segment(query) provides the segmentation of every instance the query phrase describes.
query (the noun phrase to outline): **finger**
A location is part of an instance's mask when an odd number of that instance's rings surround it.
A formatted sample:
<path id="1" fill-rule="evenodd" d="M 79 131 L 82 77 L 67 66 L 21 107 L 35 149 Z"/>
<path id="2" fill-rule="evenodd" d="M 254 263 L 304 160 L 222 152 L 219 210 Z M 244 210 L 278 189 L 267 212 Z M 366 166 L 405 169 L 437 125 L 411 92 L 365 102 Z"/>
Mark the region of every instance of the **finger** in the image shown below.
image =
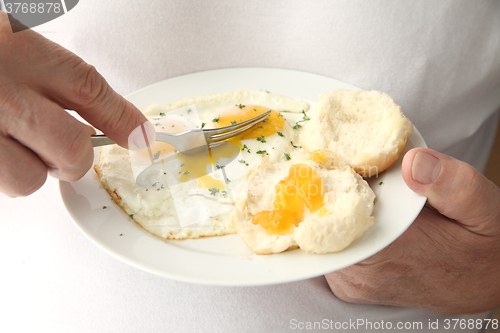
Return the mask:
<path id="1" fill-rule="evenodd" d="M 74 85 L 61 86 L 57 80 L 50 82 L 53 84 L 50 88 L 50 96 L 66 108 L 69 108 L 76 111 L 91 124 L 100 130 L 114 141 L 120 145 L 127 148 L 136 149 L 134 145 L 129 147 L 129 142 L 135 143 L 138 148 L 146 148 L 146 146 L 141 146 L 143 134 L 141 125 L 145 123 L 146 134 L 149 142 L 154 142 L 156 134 L 154 127 L 138 109 L 131 103 L 115 92 L 93 66 L 83 63 L 79 63 L 72 72 L 74 77 L 69 78 Z M 135 129 L 141 128 L 140 132 Z"/>
<path id="2" fill-rule="evenodd" d="M 59 179 L 67 181 L 74 181 L 79 179 L 92 167 L 93 157 L 93 148 L 91 143 L 90 134 L 94 132 L 92 128 L 78 121 L 56 104 L 40 96 L 32 91 L 23 91 L 22 99 L 11 96 L 9 104 L 3 104 L 2 124 L 8 124 L 5 130 L 7 135 L 15 139 L 20 143 L 34 152 L 45 164 L 49 174 Z"/>
<path id="3" fill-rule="evenodd" d="M 351 266 L 338 271 L 329 273 L 325 275 L 326 280 L 330 288 L 335 296 L 344 301 L 352 303 L 375 304 L 379 304 L 380 302 L 377 294 L 383 293 L 380 291 L 375 291 L 369 284 L 364 282 L 370 277 L 364 277 L 362 271 L 352 266 Z"/>
<path id="4" fill-rule="evenodd" d="M 148 122 L 145 116 L 131 103 L 115 92 L 93 66 L 86 63 L 80 58 L 67 50 L 32 31 L 24 31 L 22 37 L 16 34 L 9 39 L 11 52 L 24 48 L 24 53 L 31 54 L 32 59 L 24 59 L 18 65 L 26 70 L 16 71 L 16 77 L 23 77 L 26 82 L 31 82 L 31 87 L 59 104 L 62 108 L 75 110 L 92 125 L 100 130 L 118 144 L 127 148 L 129 141 L 129 135 L 142 124 L 146 122 L 151 125 L 145 126 L 148 142 L 154 142 L 155 138 L 154 126 Z M 131 142 L 145 143 L 146 139 L 132 138 Z M 142 131 L 135 131 L 142 137 Z M 25 68 L 24 64 L 29 64 L 29 69 Z M 30 49 L 26 49 L 28 44 Z"/>
<path id="5" fill-rule="evenodd" d="M 437 209 L 440 213 L 449 218 L 457 221 L 468 227 L 472 231 L 484 234 L 500 232 L 500 225 L 490 222 L 500 220 L 500 190 L 473 167 L 466 163 L 427 148 L 416 148 L 409 151 L 404 157 L 402 165 L 402 171 L 405 182 L 413 191 L 427 197 L 430 205 Z"/>
<path id="6" fill-rule="evenodd" d="M 350 294 L 346 287 L 345 288 L 346 284 L 349 284 L 345 275 L 341 271 L 331 272 L 332 273 L 325 274 L 325 278 L 331 290 L 336 297 L 344 301 L 349 302 L 355 302 L 355 300 Z"/>
<path id="7" fill-rule="evenodd" d="M 402 235 L 386 247 L 372 256 L 355 265 L 361 266 L 366 265 L 377 265 L 387 263 L 393 263 L 405 258 L 409 258 L 409 248 L 413 251 L 420 250 L 427 253 L 431 253 L 436 251 L 442 254 L 447 251 L 443 249 L 443 244 L 456 244 L 457 247 L 465 247 L 455 240 L 460 238 L 464 241 L 475 234 L 465 229 L 459 224 L 455 223 L 438 212 L 431 206 L 426 204 L 416 219 Z M 458 249 L 453 248 L 452 253 L 459 253 Z"/>
<path id="8" fill-rule="evenodd" d="M 84 124 L 86 127 L 90 135 L 96 135 L 96 132 L 95 128 L 92 127 L 92 126 L 85 124 Z"/>
<path id="9" fill-rule="evenodd" d="M 26 196 L 31 194 L 44 185 L 47 175 L 47 166 L 40 160 L 36 154 L 12 138 L 0 136 L 0 169 L 2 173 L 2 177 L 0 177 L 0 191 L 8 196 L 13 197 Z"/>
<path id="10" fill-rule="evenodd" d="M 42 75 L 37 78 L 37 84 L 43 88 L 43 92 L 52 98 L 65 108 L 75 110 L 85 119 L 121 146 L 129 148 L 129 135 L 143 123 L 149 123 L 146 127 L 148 142 L 154 142 L 155 138 L 154 126 L 148 122 L 147 118 L 131 103 L 114 91 L 95 68 L 69 52 L 61 52 L 55 54 L 53 59 L 49 62 L 53 67 L 47 65 L 43 70 L 47 72 L 51 71 L 51 75 Z M 131 138 L 131 142 L 138 142 L 139 148 L 146 148 L 139 145 L 145 140 L 140 140 L 143 134 L 140 130 L 138 138 Z"/>

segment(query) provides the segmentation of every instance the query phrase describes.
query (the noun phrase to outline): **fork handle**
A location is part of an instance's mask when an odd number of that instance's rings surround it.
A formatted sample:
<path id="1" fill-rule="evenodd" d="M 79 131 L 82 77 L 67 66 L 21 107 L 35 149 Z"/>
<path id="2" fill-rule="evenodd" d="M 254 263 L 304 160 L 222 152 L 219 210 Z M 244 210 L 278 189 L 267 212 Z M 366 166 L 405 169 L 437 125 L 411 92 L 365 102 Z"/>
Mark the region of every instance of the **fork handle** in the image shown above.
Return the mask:
<path id="1" fill-rule="evenodd" d="M 104 135 L 92 135 L 91 138 L 93 146 L 94 147 L 98 147 L 107 145 L 116 144 L 116 143 Z"/>

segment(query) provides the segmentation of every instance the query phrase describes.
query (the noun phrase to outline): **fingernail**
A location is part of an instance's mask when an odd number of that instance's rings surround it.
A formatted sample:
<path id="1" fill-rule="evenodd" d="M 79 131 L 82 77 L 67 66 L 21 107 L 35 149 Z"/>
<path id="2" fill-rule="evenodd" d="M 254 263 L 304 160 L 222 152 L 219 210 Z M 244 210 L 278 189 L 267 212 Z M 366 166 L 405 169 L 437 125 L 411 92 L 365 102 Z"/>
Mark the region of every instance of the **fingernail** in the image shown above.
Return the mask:
<path id="1" fill-rule="evenodd" d="M 132 150 L 139 151 L 144 150 L 153 145 L 156 139 L 156 131 L 153 125 L 148 121 L 142 124 L 133 130 L 130 134 L 128 140 L 129 145 L 129 149 Z"/>
<path id="2" fill-rule="evenodd" d="M 425 184 L 430 184 L 434 182 L 438 176 L 440 172 L 441 168 L 441 164 L 439 160 L 435 157 L 429 154 L 419 151 L 415 156 L 412 165 L 412 178 L 416 181 Z"/>

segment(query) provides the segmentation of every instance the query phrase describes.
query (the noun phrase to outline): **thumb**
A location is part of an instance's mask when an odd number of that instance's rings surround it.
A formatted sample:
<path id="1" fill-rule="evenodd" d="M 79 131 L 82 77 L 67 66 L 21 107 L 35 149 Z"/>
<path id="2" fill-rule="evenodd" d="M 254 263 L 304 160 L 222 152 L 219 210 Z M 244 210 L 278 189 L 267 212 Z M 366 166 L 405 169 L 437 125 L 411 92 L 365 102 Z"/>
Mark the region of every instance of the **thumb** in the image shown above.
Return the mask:
<path id="1" fill-rule="evenodd" d="M 407 152 L 403 159 L 402 168 L 403 177 L 406 183 L 413 191 L 426 197 L 429 204 L 445 216 L 460 223 L 473 232 L 488 235 L 500 233 L 500 189 L 469 164 L 427 148 L 416 148 Z"/>

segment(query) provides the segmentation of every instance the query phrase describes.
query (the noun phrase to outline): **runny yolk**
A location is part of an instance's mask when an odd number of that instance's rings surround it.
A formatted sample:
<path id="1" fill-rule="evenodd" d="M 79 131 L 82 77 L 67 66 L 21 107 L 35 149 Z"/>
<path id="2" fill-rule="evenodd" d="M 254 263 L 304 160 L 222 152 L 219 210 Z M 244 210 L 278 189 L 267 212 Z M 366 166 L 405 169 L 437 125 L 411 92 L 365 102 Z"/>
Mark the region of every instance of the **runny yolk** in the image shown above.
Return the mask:
<path id="1" fill-rule="evenodd" d="M 322 178 L 311 168 L 305 164 L 294 164 L 289 170 L 289 175 L 275 186 L 275 199 L 272 211 L 263 211 L 253 216 L 252 224 L 259 224 L 265 229 L 268 234 L 275 234 L 284 233 L 300 223 L 303 214 L 304 206 L 313 214 L 323 206 L 322 185 Z"/>
<path id="2" fill-rule="evenodd" d="M 221 180 L 217 180 L 210 176 L 209 174 L 223 166 L 223 162 L 227 162 L 233 159 L 238 155 L 240 148 L 235 144 L 229 142 L 223 145 L 211 148 L 208 148 L 204 151 L 193 155 L 179 154 L 175 157 L 182 162 L 180 170 L 178 171 L 180 181 L 185 182 L 192 179 L 197 179 L 199 187 L 208 189 L 215 188 L 220 190 L 224 190 L 224 184 Z"/>
<path id="3" fill-rule="evenodd" d="M 241 104 L 224 108 L 220 112 L 219 117 L 212 120 L 214 123 L 214 127 L 224 127 L 239 123 L 257 116 L 270 110 L 270 108 L 256 105 L 241 105 Z M 278 130 L 283 128 L 285 120 L 283 116 L 276 111 L 272 110 L 268 118 L 254 126 L 250 129 L 228 140 L 229 141 L 238 144 L 241 148 L 241 140 L 258 138 L 262 136 L 265 137 L 275 134 Z"/>
<path id="4" fill-rule="evenodd" d="M 222 161 L 234 158 L 239 152 L 242 146 L 241 140 L 258 138 L 262 136 L 266 137 L 272 135 L 284 126 L 284 117 L 272 109 L 271 113 L 267 119 L 257 124 L 250 129 L 228 140 L 227 144 L 193 155 L 178 155 L 176 158 L 182 161 L 182 166 L 179 172 L 179 179 L 184 182 L 193 179 L 197 179 L 199 187 L 208 189 L 215 188 L 220 190 L 224 190 L 224 182 L 214 179 L 210 174 L 212 169 L 217 169 L 218 161 Z M 212 120 L 213 126 L 217 128 L 228 126 L 250 119 L 270 110 L 266 107 L 253 105 L 242 105 L 240 104 L 227 107 L 221 110 L 218 117 Z"/>

